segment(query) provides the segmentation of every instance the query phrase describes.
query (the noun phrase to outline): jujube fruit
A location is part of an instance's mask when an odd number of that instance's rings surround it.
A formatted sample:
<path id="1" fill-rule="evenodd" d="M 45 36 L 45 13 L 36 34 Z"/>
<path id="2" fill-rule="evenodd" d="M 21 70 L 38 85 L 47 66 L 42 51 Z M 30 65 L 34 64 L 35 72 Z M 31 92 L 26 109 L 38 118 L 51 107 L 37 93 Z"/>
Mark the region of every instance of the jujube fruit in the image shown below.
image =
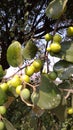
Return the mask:
<path id="1" fill-rule="evenodd" d="M 52 40 L 52 35 L 48 33 L 44 36 L 46 41 L 48 41 Z"/>
<path id="2" fill-rule="evenodd" d="M 25 74 L 26 75 L 22 75 L 22 81 L 25 82 L 30 83 L 30 77 L 29 76 Z"/>
<path id="3" fill-rule="evenodd" d="M 0 106 L 0 114 L 4 115 L 6 112 L 6 107 L 4 106 Z"/>
<path id="4" fill-rule="evenodd" d="M 5 126 L 3 121 L 0 121 L 0 130 L 4 130 L 4 128 Z"/>
<path id="5" fill-rule="evenodd" d="M 34 74 L 35 69 L 33 65 L 29 65 L 31 66 L 26 67 L 25 72 L 26 75 L 31 76 Z"/>
<path id="6" fill-rule="evenodd" d="M 28 100 L 30 96 L 30 90 L 26 88 L 25 88 L 20 92 L 22 93 L 20 93 L 22 97 L 24 100 Z"/>
<path id="7" fill-rule="evenodd" d="M 53 41 L 55 42 L 59 42 L 59 44 L 62 40 L 62 38 L 59 34 L 55 34 L 53 37 Z"/>
<path id="8" fill-rule="evenodd" d="M 67 35 L 69 36 L 73 36 L 73 26 L 71 26 L 67 28 Z"/>
<path id="9" fill-rule="evenodd" d="M 56 43 L 53 42 L 50 46 L 51 51 L 55 53 L 57 53 L 61 51 L 61 45 L 60 44 L 55 42 Z"/>
<path id="10" fill-rule="evenodd" d="M 21 80 L 19 76 L 17 75 L 15 75 L 11 80 L 11 86 L 15 87 L 16 89 L 17 86 L 21 84 Z"/>

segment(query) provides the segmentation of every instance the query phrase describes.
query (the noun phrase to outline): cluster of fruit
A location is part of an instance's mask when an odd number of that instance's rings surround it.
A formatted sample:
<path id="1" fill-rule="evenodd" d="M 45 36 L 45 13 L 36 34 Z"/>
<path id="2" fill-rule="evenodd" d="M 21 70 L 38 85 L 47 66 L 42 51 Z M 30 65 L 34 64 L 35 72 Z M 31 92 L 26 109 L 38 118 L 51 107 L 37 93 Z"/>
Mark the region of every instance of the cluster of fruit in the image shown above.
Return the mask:
<path id="1" fill-rule="evenodd" d="M 20 75 L 16 74 L 7 81 L 0 84 L 0 89 L 7 94 L 7 92 L 11 92 L 11 93 L 15 95 L 13 96 L 17 96 L 21 95 L 21 96 L 24 100 L 28 100 L 30 96 L 30 91 L 25 84 L 29 84 L 31 81 L 31 79 L 30 79 L 33 74 L 39 72 L 42 67 L 42 65 L 43 65 L 41 60 L 39 59 L 35 59 L 31 65 L 27 66 L 24 70 L 25 71 L 23 75 Z M 3 102 L 4 104 L 4 99 Z"/>
<path id="2" fill-rule="evenodd" d="M 50 34 L 46 34 L 45 37 L 46 42 L 47 41 L 52 40 L 52 42 L 48 48 L 47 46 L 47 50 L 48 52 L 52 52 L 56 53 L 60 52 L 61 48 L 61 46 L 60 42 L 62 41 L 62 37 L 58 34 L 56 34 L 53 36 Z"/>
<path id="3" fill-rule="evenodd" d="M 61 44 L 60 44 L 62 40 L 62 39 L 61 35 L 57 34 L 56 33 L 53 37 L 51 34 L 47 33 L 45 36 L 45 39 L 47 42 L 52 41 L 49 47 L 47 47 L 47 52 L 50 52 L 57 53 L 61 51 Z M 67 36 L 70 36 L 68 37 L 73 36 L 73 27 L 71 26 L 67 28 Z"/>

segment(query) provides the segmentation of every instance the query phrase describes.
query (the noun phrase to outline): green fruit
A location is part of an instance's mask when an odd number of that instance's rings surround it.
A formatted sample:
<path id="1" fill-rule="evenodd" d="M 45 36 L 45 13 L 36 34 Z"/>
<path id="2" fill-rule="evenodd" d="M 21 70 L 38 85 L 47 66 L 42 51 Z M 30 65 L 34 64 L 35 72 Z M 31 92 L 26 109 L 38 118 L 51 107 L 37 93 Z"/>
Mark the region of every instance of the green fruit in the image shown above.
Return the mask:
<path id="1" fill-rule="evenodd" d="M 39 59 L 37 59 L 35 60 L 34 61 L 32 64 L 34 66 L 35 70 L 35 72 L 41 71 L 40 70 L 42 67 L 42 61 Z"/>
<path id="2" fill-rule="evenodd" d="M 29 76 L 32 76 L 34 73 L 35 69 L 33 65 L 29 66 L 25 69 L 25 74 Z"/>
<path id="3" fill-rule="evenodd" d="M 48 41 L 52 40 L 52 35 L 48 33 L 45 35 L 45 40 Z"/>
<path id="4" fill-rule="evenodd" d="M 68 26 L 67 32 L 68 37 L 69 36 L 73 36 L 73 27 L 71 26 L 69 28 Z"/>
<path id="5" fill-rule="evenodd" d="M 7 91 L 8 87 L 8 84 L 6 83 L 2 83 L 0 86 L 3 91 Z"/>
<path id="6" fill-rule="evenodd" d="M 15 88 L 19 85 L 21 85 L 21 80 L 19 76 L 17 75 L 15 75 L 11 80 L 11 86 L 15 87 Z"/>
<path id="7" fill-rule="evenodd" d="M 62 37 L 58 34 L 55 34 L 53 38 L 53 41 L 56 42 L 60 43 L 62 41 Z"/>
<path id="8" fill-rule="evenodd" d="M 52 52 L 57 53 L 61 51 L 61 45 L 60 44 L 55 42 L 55 43 L 53 42 L 52 44 L 51 42 L 50 48 Z"/>
<path id="9" fill-rule="evenodd" d="M 0 114 L 4 115 L 6 112 L 6 107 L 4 106 L 0 106 Z"/>
<path id="10" fill-rule="evenodd" d="M 20 92 L 22 93 L 20 93 L 22 97 L 24 100 L 28 100 L 30 96 L 30 90 L 26 88 L 25 88 Z"/>
<path id="11" fill-rule="evenodd" d="M 13 41 L 12 44 L 11 43 L 7 50 L 7 60 L 10 65 L 14 67 L 17 67 L 21 65 L 23 61 L 22 56 L 22 51 L 21 44 L 17 41 Z"/>
<path id="12" fill-rule="evenodd" d="M 27 75 L 23 75 L 22 77 L 22 81 L 25 82 L 30 83 L 30 77 Z"/>
<path id="13" fill-rule="evenodd" d="M 0 121 L 0 130 L 4 130 L 4 128 L 5 126 L 3 121 Z"/>
<path id="14" fill-rule="evenodd" d="M 31 97 L 32 103 L 36 105 L 39 99 L 39 95 L 40 97 L 39 93 L 35 92 L 34 91 L 31 95 Z"/>
<path id="15" fill-rule="evenodd" d="M 57 77 L 57 76 L 56 72 L 52 71 L 54 72 L 50 72 L 48 75 L 48 76 L 51 80 L 55 80 Z"/>

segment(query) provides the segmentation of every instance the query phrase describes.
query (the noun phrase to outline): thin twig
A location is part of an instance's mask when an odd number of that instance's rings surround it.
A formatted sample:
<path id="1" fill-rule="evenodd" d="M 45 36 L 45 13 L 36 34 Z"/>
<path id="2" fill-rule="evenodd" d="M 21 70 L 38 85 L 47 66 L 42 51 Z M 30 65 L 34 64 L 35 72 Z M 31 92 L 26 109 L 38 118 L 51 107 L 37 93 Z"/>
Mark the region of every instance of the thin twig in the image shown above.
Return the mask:
<path id="1" fill-rule="evenodd" d="M 23 99 L 22 95 L 20 93 L 21 100 L 28 106 L 34 107 L 34 105 L 27 101 Z"/>
<path id="2" fill-rule="evenodd" d="M 66 100 L 72 92 L 73 95 L 73 89 L 64 89 L 62 90 L 67 92 L 67 95 L 65 97 Z"/>

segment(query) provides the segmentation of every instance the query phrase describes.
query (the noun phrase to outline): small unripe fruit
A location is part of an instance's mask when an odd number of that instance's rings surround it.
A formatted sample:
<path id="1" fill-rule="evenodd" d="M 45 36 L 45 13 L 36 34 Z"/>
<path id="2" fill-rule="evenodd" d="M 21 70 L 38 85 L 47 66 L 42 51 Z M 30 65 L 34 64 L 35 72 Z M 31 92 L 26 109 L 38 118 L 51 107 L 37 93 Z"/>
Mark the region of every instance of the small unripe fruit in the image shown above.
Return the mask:
<path id="1" fill-rule="evenodd" d="M 20 93 L 22 97 L 24 100 L 28 100 L 30 96 L 30 90 L 26 88 L 25 88 L 20 92 L 22 93 Z"/>
<path id="2" fill-rule="evenodd" d="M 3 121 L 0 121 L 0 130 L 4 130 L 4 128 L 5 126 Z"/>
<path id="3" fill-rule="evenodd" d="M 48 76 L 51 80 L 55 80 L 57 77 L 57 76 L 56 72 L 53 71 L 49 73 Z"/>
<path id="4" fill-rule="evenodd" d="M 71 26 L 69 28 L 68 26 L 67 32 L 68 37 L 69 36 L 73 36 L 73 27 Z"/>
<path id="5" fill-rule="evenodd" d="M 62 41 L 62 37 L 58 34 L 55 34 L 53 38 L 53 41 L 56 42 L 60 43 Z"/>
<path id="6" fill-rule="evenodd" d="M 61 45 L 60 44 L 55 42 L 56 43 L 53 42 L 50 46 L 51 51 L 55 53 L 57 53 L 61 51 Z"/>
<path id="7" fill-rule="evenodd" d="M 45 35 L 45 40 L 48 41 L 52 40 L 52 35 L 48 33 Z"/>

